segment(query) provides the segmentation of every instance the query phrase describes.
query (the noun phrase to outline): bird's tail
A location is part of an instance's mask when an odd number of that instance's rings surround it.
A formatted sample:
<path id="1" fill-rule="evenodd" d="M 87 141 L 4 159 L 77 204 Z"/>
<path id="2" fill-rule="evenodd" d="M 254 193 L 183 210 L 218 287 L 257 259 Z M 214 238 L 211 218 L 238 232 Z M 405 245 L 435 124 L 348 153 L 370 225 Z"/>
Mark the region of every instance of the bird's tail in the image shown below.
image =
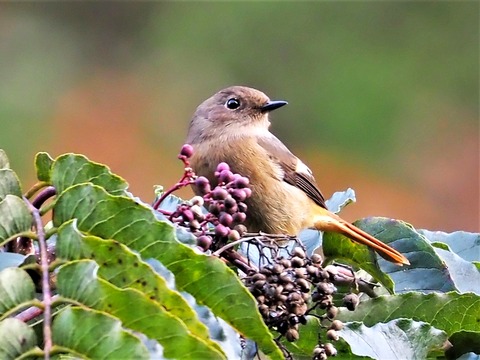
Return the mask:
<path id="1" fill-rule="evenodd" d="M 321 211 L 315 218 L 314 226 L 317 230 L 340 233 L 346 236 L 356 242 L 367 246 L 373 249 L 381 256 L 387 260 L 399 265 L 410 265 L 408 259 L 398 251 L 385 244 L 376 238 L 336 215 L 325 209 L 321 209 Z"/>

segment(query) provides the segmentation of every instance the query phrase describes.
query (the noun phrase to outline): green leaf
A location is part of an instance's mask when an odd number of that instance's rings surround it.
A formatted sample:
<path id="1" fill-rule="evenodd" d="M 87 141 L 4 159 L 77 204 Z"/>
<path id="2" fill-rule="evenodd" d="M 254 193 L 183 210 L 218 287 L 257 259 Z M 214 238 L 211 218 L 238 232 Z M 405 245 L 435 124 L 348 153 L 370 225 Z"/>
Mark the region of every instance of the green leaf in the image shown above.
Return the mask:
<path id="1" fill-rule="evenodd" d="M 21 308 L 24 303 L 33 300 L 35 297 L 35 287 L 29 275 L 22 269 L 10 267 L 5 269 L 0 272 L 0 318 L 14 310 Z"/>
<path id="2" fill-rule="evenodd" d="M 9 194 L 17 196 L 22 197 L 21 187 L 20 182 L 15 172 L 9 169 L 0 169 L 0 200 L 2 200 Z"/>
<path id="3" fill-rule="evenodd" d="M 9 169 L 10 167 L 9 161 L 7 156 L 4 150 L 2 149 L 0 149 L 0 169 Z"/>
<path id="4" fill-rule="evenodd" d="M 82 155 L 72 154 L 66 154 L 57 158 L 52 165 L 51 178 L 52 183 L 56 189 L 58 195 L 69 187 L 77 184 L 89 182 L 102 187 L 109 193 L 119 195 L 124 195 L 128 186 L 125 180 L 117 175 L 113 174 L 107 166 L 97 163 L 91 161 Z"/>
<path id="5" fill-rule="evenodd" d="M 395 285 L 395 292 L 400 292 L 416 290 L 421 291 L 431 291 L 435 290 L 445 292 L 457 289 L 454 282 L 449 273 L 447 266 L 437 254 L 429 242 L 410 225 L 402 221 L 379 217 L 361 219 L 353 224 L 357 226 L 407 256 L 412 265 L 401 267 L 387 261 L 376 255 L 366 247 L 354 243 L 342 235 L 332 235 L 324 236 L 324 252 L 328 257 L 339 258 L 358 266 L 368 272 L 391 292 L 392 280 Z"/>
<path id="6" fill-rule="evenodd" d="M 377 324 L 371 327 L 367 327 L 362 324 L 357 322 L 345 324 L 344 328 L 338 332 L 341 337 L 346 340 L 354 354 L 362 356 L 368 356 L 375 359 L 426 359 L 429 352 L 435 349 L 440 349 L 447 339 L 447 337 L 445 333 L 424 322 L 416 322 L 409 319 L 399 319 L 383 324 Z"/>
<path id="7" fill-rule="evenodd" d="M 170 313 L 167 308 L 152 300 L 149 296 L 131 288 L 121 289 L 96 276 L 98 265 L 90 260 L 80 260 L 63 265 L 59 270 L 58 277 L 58 292 L 64 297 L 72 299 L 85 305 L 111 314 L 119 318 L 125 326 L 144 334 L 149 338 L 157 340 L 164 347 L 164 355 L 168 358 L 191 358 L 220 359 L 224 358 L 216 343 L 202 339 L 192 334 L 182 321 Z"/>
<path id="8" fill-rule="evenodd" d="M 12 195 L 7 195 L 0 203 L 0 245 L 3 245 L 6 240 L 17 234 L 30 230 L 32 223 L 32 216 L 25 202 L 19 197 Z"/>
<path id="9" fill-rule="evenodd" d="M 124 245 L 114 240 L 104 240 L 95 236 L 85 236 L 79 232 L 75 226 L 75 219 L 66 223 L 59 228 L 56 246 L 56 254 L 58 259 L 73 260 L 92 258 L 99 264 L 98 276 L 120 288 L 132 288 L 142 292 L 148 298 L 168 310 L 170 314 L 176 316 L 184 322 L 190 332 L 204 340 L 208 340 L 208 330 L 198 318 L 195 312 L 178 292 L 170 289 L 165 280 L 154 271 L 151 266 L 141 260 L 139 256 Z"/>
<path id="10" fill-rule="evenodd" d="M 465 260 L 451 251 L 438 248 L 434 248 L 438 256 L 444 261 L 448 268 L 448 272 L 454 283 L 456 288 L 460 293 L 473 292 L 480 296 L 480 273 L 474 264 Z"/>
<path id="11" fill-rule="evenodd" d="M 36 154 L 35 159 L 35 166 L 38 180 L 50 183 L 51 181 L 51 170 L 54 160 L 55 159 L 51 158 L 49 154 L 45 152 L 40 152 Z"/>
<path id="12" fill-rule="evenodd" d="M 52 326 L 52 331 L 53 343 L 78 356 L 93 359 L 149 359 L 148 351 L 139 339 L 126 330 L 122 329 L 120 321 L 104 313 L 88 309 L 73 307 L 67 307 L 60 312 L 54 319 Z"/>
<path id="13" fill-rule="evenodd" d="M 386 322 L 400 318 L 410 318 L 416 321 L 421 321 L 429 323 L 436 328 L 444 331 L 449 335 L 459 331 L 480 331 L 479 311 L 480 307 L 480 296 L 472 293 L 460 294 L 456 292 L 451 292 L 443 294 L 439 293 L 425 294 L 414 292 L 391 296 L 382 296 L 361 302 L 355 311 L 350 312 L 344 308 L 339 308 L 339 312 L 338 319 L 344 321 L 361 321 L 367 326 L 371 326 L 379 322 Z"/>
<path id="14" fill-rule="evenodd" d="M 480 261 L 480 234 L 461 231 L 451 233 L 447 233 L 439 231 L 417 230 L 421 234 L 425 236 L 427 240 L 433 243 L 436 242 L 440 242 L 446 244 L 455 253 L 467 261 Z"/>
<path id="15" fill-rule="evenodd" d="M 328 232 L 325 232 L 323 236 L 323 241 L 322 246 L 324 255 L 329 259 L 334 259 L 360 267 L 366 271 L 387 289 L 390 293 L 394 293 L 394 283 L 390 276 L 382 271 L 372 250 L 371 250 L 366 246 L 355 243 L 348 238 L 341 234 Z"/>
<path id="16" fill-rule="evenodd" d="M 460 331 L 455 333 L 450 336 L 449 341 L 453 346 L 447 350 L 446 353 L 447 358 L 452 359 L 456 359 L 460 357 L 460 355 L 470 352 L 480 354 L 480 332 L 466 331 Z"/>
<path id="17" fill-rule="evenodd" d="M 16 359 L 29 350 L 36 348 L 37 341 L 35 333 L 33 329 L 23 322 L 19 320 L 11 318 L 8 318 L 0 322 L 0 359 L 5 360 Z"/>
<path id="18" fill-rule="evenodd" d="M 59 195 L 55 208 L 53 221 L 56 227 L 71 219 L 78 219 L 78 228 L 83 232 L 106 239 L 114 239 L 139 252 L 143 259 L 155 258 L 174 273 L 177 287 L 192 294 L 198 302 L 209 307 L 215 315 L 221 317 L 243 335 L 257 342 L 264 353 L 273 358 L 281 358 L 281 353 L 275 344 L 257 309 L 255 300 L 238 278 L 222 261 L 217 258 L 196 253 L 193 249 L 178 242 L 174 235 L 174 229 L 170 224 L 157 220 L 152 209 L 127 197 L 110 195 L 103 188 L 90 184 L 82 184 L 71 187 Z"/>

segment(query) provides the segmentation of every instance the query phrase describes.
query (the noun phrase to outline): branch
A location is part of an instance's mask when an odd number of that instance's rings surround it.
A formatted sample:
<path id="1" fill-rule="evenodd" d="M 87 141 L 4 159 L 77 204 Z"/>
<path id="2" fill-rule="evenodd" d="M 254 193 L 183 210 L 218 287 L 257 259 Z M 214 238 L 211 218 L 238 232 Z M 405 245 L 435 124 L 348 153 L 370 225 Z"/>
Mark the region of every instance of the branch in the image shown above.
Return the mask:
<path id="1" fill-rule="evenodd" d="M 32 214 L 37 233 L 40 251 L 40 263 L 42 282 L 42 289 L 44 309 L 44 323 L 43 327 L 44 341 L 44 360 L 50 360 L 50 353 L 52 346 L 51 319 L 51 306 L 52 302 L 50 285 L 49 280 L 49 273 L 48 254 L 44 228 L 39 211 L 25 196 L 24 199 Z"/>

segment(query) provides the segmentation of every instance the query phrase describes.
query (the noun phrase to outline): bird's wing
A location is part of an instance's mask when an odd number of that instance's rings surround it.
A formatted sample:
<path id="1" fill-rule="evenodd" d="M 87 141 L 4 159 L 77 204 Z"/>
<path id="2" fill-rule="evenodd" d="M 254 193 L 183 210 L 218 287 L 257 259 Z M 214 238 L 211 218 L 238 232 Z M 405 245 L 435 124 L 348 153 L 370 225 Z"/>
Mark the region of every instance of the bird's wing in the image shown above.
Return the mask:
<path id="1" fill-rule="evenodd" d="M 286 147 L 279 139 L 272 135 L 268 137 L 258 137 L 258 144 L 265 150 L 272 160 L 276 162 L 280 166 L 283 171 L 283 180 L 291 185 L 295 186 L 305 192 L 305 194 L 320 206 L 326 209 L 326 206 L 324 196 L 318 188 L 314 177 L 311 170 Z"/>

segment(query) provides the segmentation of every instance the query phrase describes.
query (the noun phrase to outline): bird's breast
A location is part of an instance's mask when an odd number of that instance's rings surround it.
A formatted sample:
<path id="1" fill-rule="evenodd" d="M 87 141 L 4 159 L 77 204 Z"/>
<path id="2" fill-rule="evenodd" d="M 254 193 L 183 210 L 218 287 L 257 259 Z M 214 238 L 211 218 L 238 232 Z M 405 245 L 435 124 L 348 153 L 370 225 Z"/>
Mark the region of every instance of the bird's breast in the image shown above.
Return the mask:
<path id="1" fill-rule="evenodd" d="M 217 165 L 221 162 L 227 163 L 233 172 L 249 178 L 252 195 L 246 202 L 248 208 L 246 226 L 250 232 L 262 231 L 267 233 L 296 235 L 302 229 L 310 226 L 312 202 L 301 189 L 287 183 L 283 179 L 283 171 L 280 165 L 268 154 L 266 150 L 257 143 L 255 138 L 240 138 L 230 139 L 226 142 L 221 141 L 209 141 L 194 145 L 194 154 L 191 159 L 191 166 L 197 175 L 208 177 L 213 187 L 217 185 L 217 181 L 214 175 Z"/>

